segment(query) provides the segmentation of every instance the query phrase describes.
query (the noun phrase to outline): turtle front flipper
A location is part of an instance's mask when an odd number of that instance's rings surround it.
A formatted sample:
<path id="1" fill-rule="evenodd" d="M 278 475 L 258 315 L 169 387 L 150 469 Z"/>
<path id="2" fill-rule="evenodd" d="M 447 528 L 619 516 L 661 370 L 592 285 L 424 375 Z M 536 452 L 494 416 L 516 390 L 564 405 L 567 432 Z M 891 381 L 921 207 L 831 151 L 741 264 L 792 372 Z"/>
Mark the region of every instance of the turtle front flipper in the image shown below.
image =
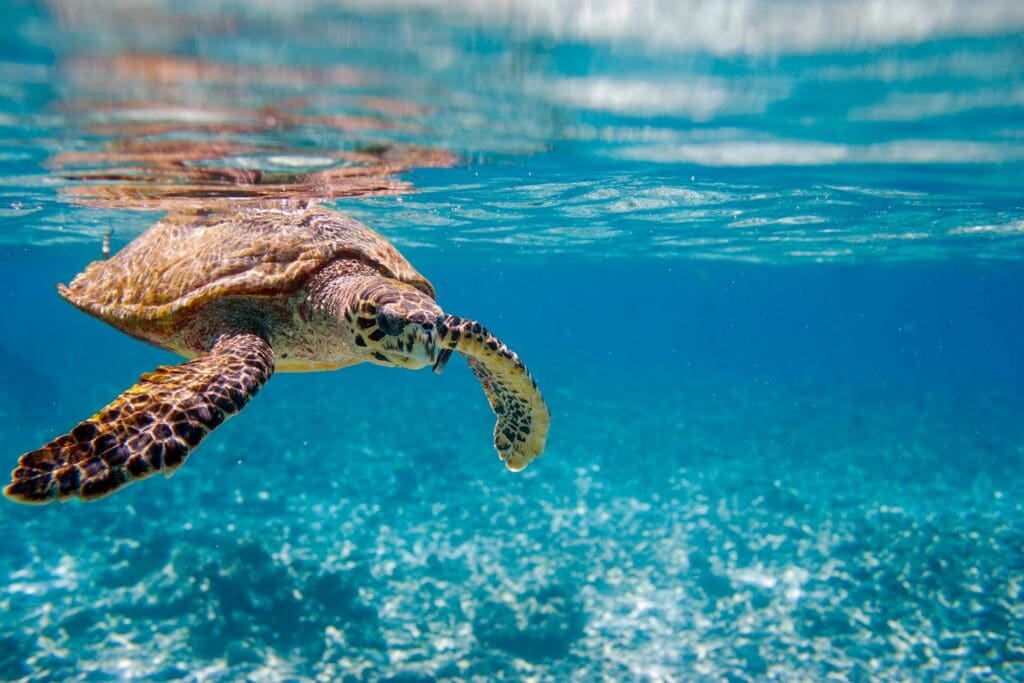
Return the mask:
<path id="1" fill-rule="evenodd" d="M 21 457 L 4 494 L 15 501 L 27 503 L 44 503 L 76 497 L 92 501 L 135 481 L 161 471 L 168 475 L 178 468 L 209 432 L 243 408 L 271 376 L 274 366 L 274 352 L 265 340 L 254 334 L 222 335 L 209 353 L 177 366 L 163 366 L 141 376 L 140 380 L 94 416 L 82 422 L 70 432 Z"/>
<path id="2" fill-rule="evenodd" d="M 494 432 L 494 443 L 500 457 L 511 471 L 519 471 L 543 452 L 550 423 L 550 412 L 534 380 L 517 355 L 478 322 L 448 315 L 438 324 L 437 345 L 441 350 L 437 364 L 443 364 L 452 350 L 462 353 L 481 383 L 492 409 L 498 418 Z"/>

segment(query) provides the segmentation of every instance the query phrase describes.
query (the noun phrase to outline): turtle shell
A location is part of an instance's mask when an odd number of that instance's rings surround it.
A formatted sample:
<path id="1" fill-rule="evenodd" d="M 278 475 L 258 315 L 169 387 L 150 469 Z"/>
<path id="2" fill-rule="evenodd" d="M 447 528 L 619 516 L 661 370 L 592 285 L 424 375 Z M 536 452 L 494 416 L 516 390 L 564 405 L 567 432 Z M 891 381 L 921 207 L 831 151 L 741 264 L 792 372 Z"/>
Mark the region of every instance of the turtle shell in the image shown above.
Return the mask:
<path id="1" fill-rule="evenodd" d="M 336 259 L 353 259 L 369 265 L 389 277 L 409 283 L 433 297 L 433 288 L 385 238 L 352 218 L 316 205 L 296 209 L 247 207 L 244 211 L 211 213 L 200 211 L 171 213 L 153 225 L 113 257 L 92 263 L 68 285 L 57 285 L 61 295 L 77 307 L 129 333 L 146 338 L 165 337 L 174 333 L 180 322 L 214 300 L 223 297 L 282 297 L 298 292 L 315 272 Z"/>

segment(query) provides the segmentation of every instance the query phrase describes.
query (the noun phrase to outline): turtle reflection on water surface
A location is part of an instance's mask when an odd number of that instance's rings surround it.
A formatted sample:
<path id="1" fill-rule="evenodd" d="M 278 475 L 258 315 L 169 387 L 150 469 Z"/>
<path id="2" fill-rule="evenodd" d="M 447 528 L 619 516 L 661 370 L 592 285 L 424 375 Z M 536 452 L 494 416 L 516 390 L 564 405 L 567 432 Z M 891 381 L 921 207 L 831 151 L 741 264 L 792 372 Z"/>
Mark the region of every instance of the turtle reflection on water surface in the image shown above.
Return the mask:
<path id="1" fill-rule="evenodd" d="M 22 456 L 4 495 L 19 502 L 42 503 L 73 498 L 96 499 L 159 471 L 169 476 L 214 428 L 243 408 L 275 371 L 332 370 L 368 361 L 379 365 L 440 371 L 454 350 L 463 354 L 481 383 L 497 419 L 493 443 L 509 470 L 518 471 L 543 452 L 551 416 L 534 380 L 516 354 L 479 323 L 444 313 L 436 304 L 433 286 L 383 237 L 353 219 L 313 203 L 287 207 L 279 205 L 248 206 L 235 212 L 173 211 L 108 260 L 94 262 L 59 292 L 69 302 L 132 336 L 191 359 L 179 365 L 157 367 L 89 419 L 44 446 Z"/>

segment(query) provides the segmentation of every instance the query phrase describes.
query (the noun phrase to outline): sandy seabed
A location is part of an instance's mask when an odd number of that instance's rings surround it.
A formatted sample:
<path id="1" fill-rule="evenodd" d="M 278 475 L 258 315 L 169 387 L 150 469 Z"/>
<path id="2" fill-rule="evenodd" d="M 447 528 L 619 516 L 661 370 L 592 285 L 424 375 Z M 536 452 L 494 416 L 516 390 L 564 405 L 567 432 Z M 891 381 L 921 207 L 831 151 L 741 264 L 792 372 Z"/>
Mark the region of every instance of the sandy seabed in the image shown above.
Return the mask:
<path id="1" fill-rule="evenodd" d="M 172 480 L 148 480 L 96 504 L 2 508 L 0 568 L 8 578 L 0 593 L 0 678 L 8 680 L 288 680 L 420 682 L 470 680 L 810 680 L 953 679 L 1018 680 L 1024 677 L 1024 521 L 1019 473 L 1024 459 L 1024 423 L 1006 397 L 894 392 L 885 397 L 827 385 L 665 386 L 596 394 L 585 385 L 559 384 L 548 394 L 555 415 L 549 452 L 521 475 L 505 473 L 489 448 L 489 414 L 461 368 L 448 392 L 481 403 L 438 402 L 424 412 L 420 388 L 373 391 L 333 412 L 353 386 L 341 380 L 319 409 L 294 410 L 302 379 L 283 380 L 207 441 Z"/>

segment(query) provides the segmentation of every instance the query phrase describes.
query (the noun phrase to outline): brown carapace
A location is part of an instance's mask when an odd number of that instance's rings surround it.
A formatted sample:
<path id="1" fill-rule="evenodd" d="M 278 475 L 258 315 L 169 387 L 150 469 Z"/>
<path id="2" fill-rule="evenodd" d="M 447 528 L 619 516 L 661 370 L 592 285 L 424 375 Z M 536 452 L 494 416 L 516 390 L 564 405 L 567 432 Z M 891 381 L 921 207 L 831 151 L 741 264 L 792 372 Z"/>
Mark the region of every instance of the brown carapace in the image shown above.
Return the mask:
<path id="1" fill-rule="evenodd" d="M 543 451 L 551 417 L 535 382 L 518 356 L 479 323 L 443 313 L 435 302 L 433 288 L 385 238 L 350 218 L 313 203 L 294 206 L 261 206 L 225 213 L 204 211 L 176 212 L 164 218 L 111 258 L 94 262 L 59 293 L 74 305 L 133 336 L 191 359 L 177 366 L 165 366 L 147 374 L 92 417 L 39 449 L 23 454 L 4 493 L 12 500 L 29 503 L 98 498 L 159 471 L 170 475 L 214 428 L 242 409 L 276 371 L 333 370 L 366 361 L 385 366 L 441 370 L 454 351 L 463 354 L 479 380 L 497 417 L 493 444 L 510 471 L 520 471 Z"/>

